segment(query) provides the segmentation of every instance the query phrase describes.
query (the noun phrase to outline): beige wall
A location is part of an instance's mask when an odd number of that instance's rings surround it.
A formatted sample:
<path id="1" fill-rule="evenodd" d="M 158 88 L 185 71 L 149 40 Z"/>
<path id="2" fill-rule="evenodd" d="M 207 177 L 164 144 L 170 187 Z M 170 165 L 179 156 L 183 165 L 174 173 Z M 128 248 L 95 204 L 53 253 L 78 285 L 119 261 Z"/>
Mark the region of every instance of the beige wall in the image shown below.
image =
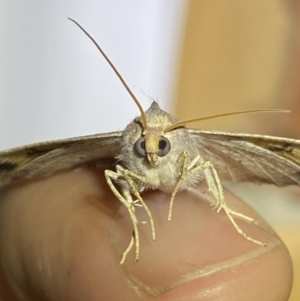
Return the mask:
<path id="1" fill-rule="evenodd" d="M 287 97 L 287 90 L 290 90 L 291 56 L 291 44 L 295 22 L 292 8 L 283 1 L 268 1 L 264 0 L 240 1 L 225 0 L 215 1 L 197 1 L 190 1 L 190 6 L 186 24 L 186 33 L 183 45 L 177 89 L 175 93 L 176 105 L 174 111 L 179 118 L 187 118 L 206 115 L 219 112 L 258 108 L 293 108 Z M 209 122 L 201 123 L 200 127 L 210 128 L 215 127 L 225 130 L 239 131 L 266 132 L 265 122 L 262 131 L 257 120 L 270 120 L 270 126 L 268 132 L 287 134 L 282 128 L 291 119 L 291 115 L 279 114 L 265 114 L 226 118 Z M 283 122 L 278 122 L 279 118 Z"/>

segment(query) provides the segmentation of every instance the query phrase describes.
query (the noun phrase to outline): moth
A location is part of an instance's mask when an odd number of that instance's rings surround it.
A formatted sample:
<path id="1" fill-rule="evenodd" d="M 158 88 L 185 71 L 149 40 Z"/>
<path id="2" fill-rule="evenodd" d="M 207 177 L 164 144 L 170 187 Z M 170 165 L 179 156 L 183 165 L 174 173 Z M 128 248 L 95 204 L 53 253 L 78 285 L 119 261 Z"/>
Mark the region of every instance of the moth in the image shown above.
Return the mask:
<path id="1" fill-rule="evenodd" d="M 183 121 L 179 120 L 161 109 L 157 103 L 153 102 L 148 110 L 144 111 L 136 98 L 112 63 L 97 43 L 76 20 L 70 19 L 89 37 L 110 65 L 140 110 L 141 116 L 136 118 L 122 131 L 39 143 L 12 149 L 0 152 L 0 186 L 8 185 L 20 180 L 49 176 L 58 171 L 65 170 L 113 159 L 116 164 L 115 170 L 105 170 L 105 178 L 113 193 L 126 208 L 131 219 L 133 227 L 133 234 L 128 246 L 122 256 L 120 263 L 124 262 L 129 251 L 135 246 L 135 259 L 139 260 L 139 222 L 136 216 L 137 207 L 142 207 L 148 215 L 153 240 L 155 240 L 155 227 L 151 212 L 141 196 L 141 192 L 148 189 L 158 189 L 171 194 L 170 200 L 168 220 L 172 219 L 172 210 L 176 193 L 200 182 L 206 182 L 217 211 L 224 210 L 236 230 L 247 239 L 260 245 L 266 244 L 248 236 L 235 222 L 234 217 L 242 217 L 251 222 L 252 219 L 227 207 L 223 192 L 221 181 L 269 183 L 279 186 L 294 185 L 300 185 L 300 140 L 269 136 L 236 133 L 186 128 L 186 124 L 202 118 Z M 245 112 L 235 112 L 220 115 L 228 115 L 239 114 Z"/>

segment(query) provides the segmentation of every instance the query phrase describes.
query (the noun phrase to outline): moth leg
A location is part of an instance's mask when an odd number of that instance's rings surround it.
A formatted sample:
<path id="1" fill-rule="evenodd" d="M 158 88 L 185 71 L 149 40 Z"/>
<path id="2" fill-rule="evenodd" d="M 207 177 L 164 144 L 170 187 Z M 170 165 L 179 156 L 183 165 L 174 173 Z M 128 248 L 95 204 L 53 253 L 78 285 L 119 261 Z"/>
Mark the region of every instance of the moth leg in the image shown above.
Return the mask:
<path id="1" fill-rule="evenodd" d="M 128 253 L 129 253 L 136 241 L 135 236 L 135 232 L 133 231 L 130 242 L 128 246 L 123 253 L 122 256 L 120 263 L 121 264 L 123 264 L 124 263 Z"/>
<path id="2" fill-rule="evenodd" d="M 193 169 L 200 159 L 200 155 L 196 156 L 188 165 L 188 157 L 187 152 L 182 152 L 179 156 L 177 160 L 177 162 L 180 161 L 182 161 L 182 169 L 180 175 L 172 193 L 169 207 L 168 216 L 168 221 L 171 221 L 172 215 L 172 210 L 174 202 L 175 196 L 180 188 L 181 185 L 184 180 L 189 177 L 189 172 Z"/>
<path id="3" fill-rule="evenodd" d="M 137 188 L 136 184 L 133 179 L 136 179 L 142 182 L 146 181 L 145 177 L 135 173 L 133 171 L 126 169 L 125 170 L 122 166 L 118 165 L 117 167 L 117 171 L 121 173 L 124 178 L 127 182 L 131 190 L 131 192 L 137 199 L 145 210 L 148 216 L 150 223 L 152 238 L 154 241 L 156 237 L 155 232 L 154 221 L 150 210 L 140 195 L 139 191 Z M 139 205 L 136 200 L 135 202 L 134 200 L 135 207 Z"/>
<path id="4" fill-rule="evenodd" d="M 177 160 L 177 162 L 180 161 L 182 161 L 182 169 L 180 175 L 174 188 L 172 193 L 169 206 L 168 217 L 168 221 L 171 221 L 172 215 L 172 210 L 174 202 L 175 196 L 177 193 L 183 181 L 186 179 L 188 170 L 187 164 L 188 160 L 187 152 L 182 152 L 179 156 Z"/>
<path id="5" fill-rule="evenodd" d="M 265 247 L 267 244 L 253 238 L 247 235 L 237 224 L 234 219 L 232 215 L 234 215 L 244 218 L 242 219 L 247 219 L 254 220 L 244 215 L 233 211 L 226 206 L 225 205 L 222 209 L 224 210 L 227 216 L 239 234 L 241 234 L 243 237 L 252 242 Z"/>
<path id="6" fill-rule="evenodd" d="M 133 202 L 132 201 L 132 197 L 128 198 L 128 195 L 130 195 L 129 191 L 127 189 L 127 194 L 125 189 L 122 191 L 124 195 L 124 196 L 117 190 L 113 182 L 111 181 L 113 180 L 117 181 L 118 180 L 120 175 L 117 173 L 110 170 L 105 170 L 105 177 L 108 184 L 108 185 L 114 194 L 119 200 L 126 208 L 130 216 L 133 226 L 133 234 L 131 238 L 131 240 L 128 246 L 122 255 L 122 260 L 121 258 L 120 264 L 123 264 L 125 260 L 127 255 L 135 243 L 135 260 L 138 261 L 139 255 L 139 237 L 138 226 L 137 228 L 138 221 L 135 212 L 135 206 Z"/>
<path id="7" fill-rule="evenodd" d="M 135 210 L 135 206 L 142 206 L 145 210 L 149 218 L 151 227 L 151 231 L 153 240 L 155 240 L 155 232 L 154 221 L 151 212 L 146 204 L 141 197 L 134 179 L 144 182 L 145 178 L 127 169 L 124 169 L 122 166 L 118 165 L 116 167 L 117 172 L 109 170 L 105 170 L 105 177 L 108 184 L 110 188 L 115 195 L 127 209 L 133 224 L 133 234 L 130 242 L 127 248 L 123 253 L 122 258 L 120 264 L 123 264 L 125 260 L 127 255 L 135 243 L 135 260 L 138 261 L 139 255 L 139 234 L 137 226 L 139 222 L 136 217 Z M 117 190 L 113 182 L 113 181 L 117 182 L 121 187 L 121 193 Z M 132 200 L 131 193 L 138 199 L 135 201 Z M 140 204 L 137 203 L 140 202 Z"/>
<path id="8" fill-rule="evenodd" d="M 252 220 L 250 218 L 232 210 L 228 208 L 225 199 L 222 185 L 218 174 L 213 165 L 210 161 L 204 161 L 199 155 L 199 165 L 190 170 L 189 175 L 198 171 L 201 170 L 203 171 L 207 184 L 211 191 L 214 196 L 216 202 L 214 207 L 218 208 L 217 211 L 218 213 L 222 208 L 238 233 L 248 240 L 252 242 L 262 246 L 266 246 L 266 244 L 251 237 L 246 234 L 238 225 L 235 221 L 232 215 L 234 215 L 245 219 Z"/>
<path id="9" fill-rule="evenodd" d="M 210 186 L 209 187 L 209 191 L 211 191 L 214 195 L 216 202 L 214 205 L 214 208 L 218 208 L 217 211 L 218 213 L 221 209 L 225 209 L 224 210 L 233 224 L 237 226 L 236 228 L 238 232 L 240 233 L 238 229 L 237 228 L 238 227 L 234 221 L 232 217 L 233 216 L 237 216 L 235 217 L 241 218 L 249 222 L 253 222 L 254 219 L 243 214 L 235 211 L 229 208 L 226 203 L 225 200 L 223 189 L 220 179 L 217 172 L 212 164 L 208 161 L 207 162 L 203 162 L 203 163 L 209 165 L 207 166 L 211 168 L 212 174 L 209 170 L 204 173 L 208 185 L 213 185 L 211 189 Z M 260 245 L 262 243 L 258 241 L 257 241 L 255 243 L 259 242 Z M 216 190 L 220 193 L 216 194 Z M 211 180 L 208 182 L 209 177 Z M 219 195 L 219 200 L 218 198 Z"/>
<path id="10" fill-rule="evenodd" d="M 248 216 L 233 210 L 229 208 L 228 209 L 231 215 L 235 216 L 244 220 L 248 222 L 254 222 L 254 219 Z"/>

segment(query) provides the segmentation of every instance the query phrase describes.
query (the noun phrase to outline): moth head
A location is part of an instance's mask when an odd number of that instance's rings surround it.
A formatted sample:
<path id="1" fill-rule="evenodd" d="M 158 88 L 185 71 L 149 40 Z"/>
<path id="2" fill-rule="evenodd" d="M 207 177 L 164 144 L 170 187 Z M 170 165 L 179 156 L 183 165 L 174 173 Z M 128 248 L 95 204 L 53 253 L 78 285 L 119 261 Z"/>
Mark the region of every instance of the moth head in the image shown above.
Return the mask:
<path id="1" fill-rule="evenodd" d="M 141 117 L 136 118 L 135 122 L 139 124 L 141 128 L 141 133 L 140 137 L 135 141 L 134 147 L 135 151 L 138 156 L 146 158 L 148 162 L 151 167 L 155 167 L 159 165 L 159 158 L 165 157 L 170 152 L 171 148 L 171 142 L 165 134 L 164 129 L 172 124 L 179 121 L 166 112 L 160 109 L 159 104 L 153 101 L 149 109 L 145 113 L 146 128 L 145 128 Z"/>
<path id="2" fill-rule="evenodd" d="M 136 142 L 134 146 L 135 150 L 139 156 L 144 157 L 146 157 L 151 167 L 154 167 L 158 165 L 158 158 L 166 156 L 169 152 L 171 148 L 171 144 L 170 142 L 166 137 L 162 136 L 152 135 L 148 135 L 150 136 L 144 136 L 139 138 Z"/>

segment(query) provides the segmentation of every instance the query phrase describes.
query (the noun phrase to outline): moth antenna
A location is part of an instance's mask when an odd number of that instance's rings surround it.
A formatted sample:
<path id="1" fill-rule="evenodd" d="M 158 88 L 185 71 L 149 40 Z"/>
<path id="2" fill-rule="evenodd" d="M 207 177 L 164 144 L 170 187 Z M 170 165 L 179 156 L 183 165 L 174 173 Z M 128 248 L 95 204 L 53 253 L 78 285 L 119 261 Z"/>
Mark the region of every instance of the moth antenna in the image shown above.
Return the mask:
<path id="1" fill-rule="evenodd" d="M 146 131 L 147 127 L 147 123 L 145 114 L 143 109 L 137 98 L 135 96 L 119 72 L 105 53 L 92 36 L 76 21 L 74 19 L 68 18 L 68 19 L 76 24 L 88 37 L 94 44 L 102 55 L 113 70 L 127 91 L 136 104 L 141 114 L 143 126 L 143 133 Z"/>
<path id="2" fill-rule="evenodd" d="M 184 120 L 174 124 L 168 127 L 164 130 L 164 133 L 168 132 L 179 127 L 185 126 L 186 124 L 198 121 L 202 121 L 216 118 L 234 115 L 246 114 L 251 113 L 287 113 L 291 112 L 289 110 L 279 109 L 258 109 L 254 110 L 251 110 L 239 111 L 224 113 L 197 118 Z"/>

